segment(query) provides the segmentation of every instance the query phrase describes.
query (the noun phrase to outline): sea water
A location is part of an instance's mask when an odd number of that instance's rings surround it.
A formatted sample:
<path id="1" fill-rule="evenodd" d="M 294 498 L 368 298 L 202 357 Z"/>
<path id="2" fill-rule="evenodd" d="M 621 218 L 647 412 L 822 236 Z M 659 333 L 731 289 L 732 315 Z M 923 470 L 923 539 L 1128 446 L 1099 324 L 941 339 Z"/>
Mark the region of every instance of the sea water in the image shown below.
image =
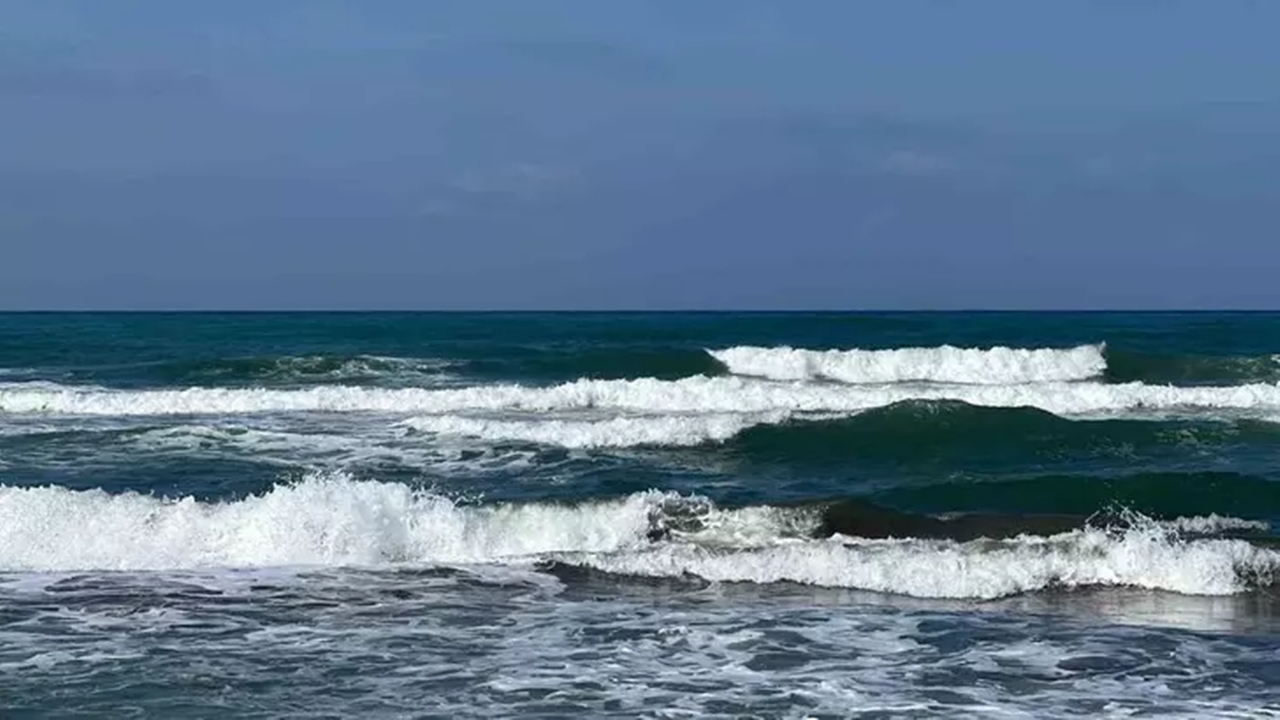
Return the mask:
<path id="1" fill-rule="evenodd" d="M 1280 314 L 840 314 L 350 314 L 0 314 L 0 716 L 473 717 L 859 717 L 1280 716 L 1280 543 Z"/>

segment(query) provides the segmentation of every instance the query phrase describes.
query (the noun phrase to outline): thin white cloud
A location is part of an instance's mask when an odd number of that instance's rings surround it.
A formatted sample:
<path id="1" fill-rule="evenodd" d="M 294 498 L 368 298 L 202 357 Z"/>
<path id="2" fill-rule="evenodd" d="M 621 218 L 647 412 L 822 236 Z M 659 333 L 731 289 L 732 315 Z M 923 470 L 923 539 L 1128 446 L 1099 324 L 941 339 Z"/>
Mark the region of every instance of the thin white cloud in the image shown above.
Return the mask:
<path id="1" fill-rule="evenodd" d="M 494 195 L 511 195 L 523 198 L 533 198 L 572 182 L 578 178 L 578 171 L 570 168 L 530 163 L 515 163 L 492 168 L 467 172 L 451 183 L 452 187 L 464 193 Z"/>
<path id="2" fill-rule="evenodd" d="M 96 99 L 122 97 L 133 99 L 149 97 L 198 97 L 216 94 L 216 83 L 205 74 L 146 67 L 93 67 L 44 62 L 28 58 L 23 62 L 0 62 L 0 96 L 15 97 L 71 97 Z"/>
<path id="3" fill-rule="evenodd" d="M 913 150 L 897 150 L 890 153 L 883 158 L 880 167 L 884 171 L 894 175 L 922 177 L 934 176 L 948 172 L 955 169 L 955 163 L 948 158 L 939 155 Z"/>

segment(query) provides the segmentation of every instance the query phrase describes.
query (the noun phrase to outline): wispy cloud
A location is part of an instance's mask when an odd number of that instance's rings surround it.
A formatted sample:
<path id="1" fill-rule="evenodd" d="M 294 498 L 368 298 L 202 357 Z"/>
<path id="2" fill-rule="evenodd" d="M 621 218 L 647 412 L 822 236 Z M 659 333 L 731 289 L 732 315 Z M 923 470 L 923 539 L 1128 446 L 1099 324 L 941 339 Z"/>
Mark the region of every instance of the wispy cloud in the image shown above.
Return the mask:
<path id="1" fill-rule="evenodd" d="M 881 170 L 894 175 L 916 177 L 927 177 L 940 175 L 955 169 L 956 163 L 951 159 L 938 154 L 907 149 L 893 151 L 884 156 L 880 164 Z"/>
<path id="2" fill-rule="evenodd" d="M 28 58 L 0 58 L 0 96 L 14 98 L 66 97 L 92 99 L 126 98 L 132 99 L 211 96 L 217 92 L 217 83 L 205 74 L 150 67 L 95 66 Z"/>
<path id="3" fill-rule="evenodd" d="M 504 164 L 493 167 L 474 169 L 463 173 L 428 194 L 420 208 L 421 213 L 430 217 L 453 217 L 470 215 L 482 208 L 493 210 L 495 204 L 517 206 L 527 203 L 533 203 L 574 186 L 581 181 L 581 173 L 576 167 L 525 162 Z"/>
<path id="4" fill-rule="evenodd" d="M 456 190 L 471 194 L 496 195 L 507 195 L 527 199 L 533 198 L 577 180 L 580 174 L 576 169 L 535 163 L 514 163 L 492 168 L 469 171 L 449 184 Z"/>
<path id="5" fill-rule="evenodd" d="M 668 67 L 656 56 L 650 55 L 617 42 L 584 38 L 556 38 L 552 39 L 526 39 L 512 40 L 505 43 L 506 49 L 522 61 L 540 63 L 557 72 L 591 73 L 631 81 L 639 79 L 653 79 L 667 76 Z"/>

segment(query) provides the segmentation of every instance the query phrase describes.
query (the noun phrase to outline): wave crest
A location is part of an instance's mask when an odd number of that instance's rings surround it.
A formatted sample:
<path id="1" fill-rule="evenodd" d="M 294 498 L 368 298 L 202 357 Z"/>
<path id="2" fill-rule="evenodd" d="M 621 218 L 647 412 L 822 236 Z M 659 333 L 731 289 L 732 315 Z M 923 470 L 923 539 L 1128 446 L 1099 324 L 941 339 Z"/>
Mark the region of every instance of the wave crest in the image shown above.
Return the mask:
<path id="1" fill-rule="evenodd" d="M 927 382 L 994 385 L 1085 380 L 1102 376 L 1107 366 L 1103 343 L 1066 349 L 1027 349 L 1003 347 L 982 348 L 924 347 L 877 350 L 813 350 L 779 347 L 740 346 L 708 352 L 733 374 L 782 381 L 826 380 L 852 384 L 881 384 L 905 382 Z"/>
<path id="2" fill-rule="evenodd" d="M 375 565 L 402 561 L 485 562 L 562 550 L 610 551 L 644 540 L 649 529 L 649 514 L 663 496 L 659 493 L 639 494 L 618 501 L 578 505 L 533 504 L 467 507 L 439 495 L 396 483 L 358 481 L 339 475 L 312 478 L 235 501 L 207 503 L 190 498 L 166 499 L 133 493 L 111 494 L 99 490 L 75 491 L 57 486 L 30 488 L 0 486 L 0 570 L 56 571 L 71 570 L 159 570 L 219 567 Z"/>

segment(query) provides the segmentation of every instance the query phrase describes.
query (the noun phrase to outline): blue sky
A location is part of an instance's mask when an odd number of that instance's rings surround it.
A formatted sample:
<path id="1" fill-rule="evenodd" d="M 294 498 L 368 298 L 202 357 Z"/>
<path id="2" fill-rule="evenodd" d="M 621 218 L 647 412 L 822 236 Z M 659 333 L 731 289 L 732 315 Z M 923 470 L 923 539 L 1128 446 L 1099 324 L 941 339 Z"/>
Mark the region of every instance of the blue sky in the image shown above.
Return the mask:
<path id="1" fill-rule="evenodd" d="M 0 8 L 0 308 L 202 309 L 305 308 L 505 309 L 844 308 L 1175 308 L 1280 307 L 1280 52 L 1278 3 L 1121 0 L 1067 3 L 816 0 L 800 3 L 713 0 L 632 2 L 226 0 L 201 4 L 142 0 L 7 0 Z"/>

